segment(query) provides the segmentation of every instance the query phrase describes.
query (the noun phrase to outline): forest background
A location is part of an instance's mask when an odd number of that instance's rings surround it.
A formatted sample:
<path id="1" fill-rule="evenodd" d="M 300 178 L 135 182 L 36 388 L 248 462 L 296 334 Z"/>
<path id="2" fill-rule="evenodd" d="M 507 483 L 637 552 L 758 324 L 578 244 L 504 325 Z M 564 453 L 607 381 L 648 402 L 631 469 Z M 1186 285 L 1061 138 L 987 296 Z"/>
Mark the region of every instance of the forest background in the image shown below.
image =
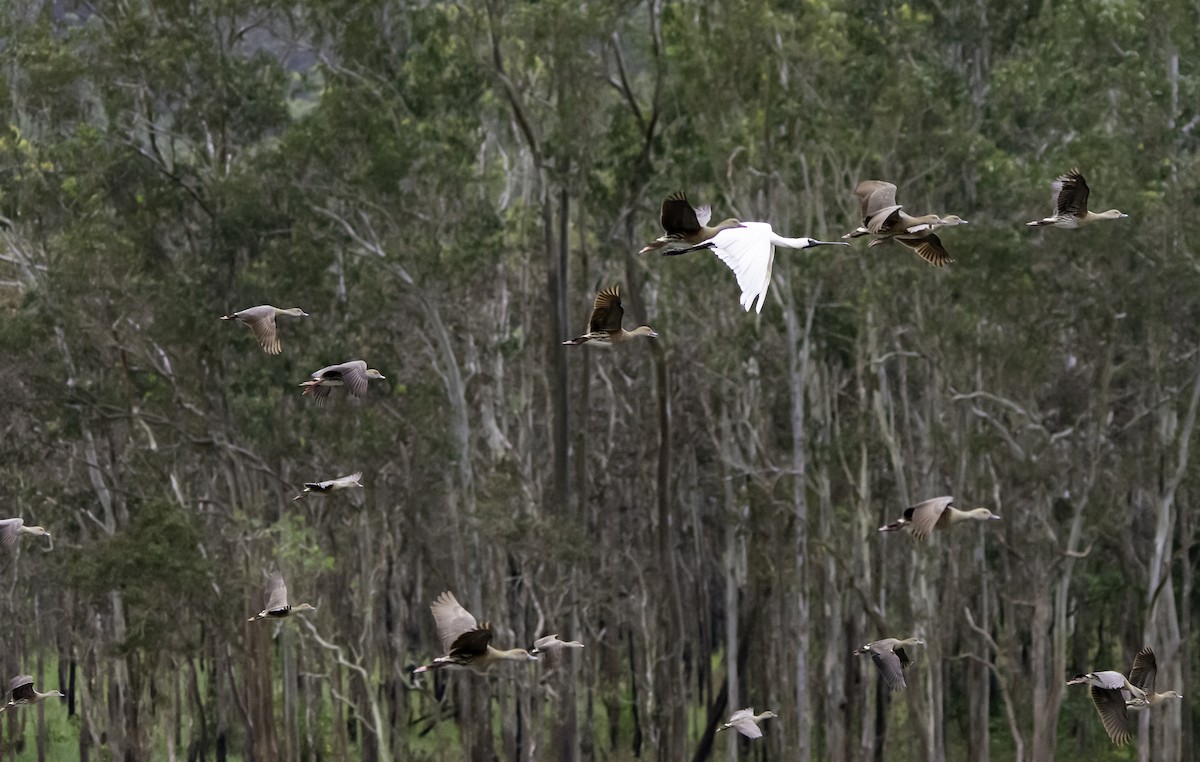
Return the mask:
<path id="1" fill-rule="evenodd" d="M 1199 398 L 1200 7 L 1176 0 L 1028 1 L 430 2 L 175 0 L 16 0 L 0 9 L 0 384 L 0 507 L 54 532 L 2 555 L 0 666 L 68 696 L 3 716 L 0 759 L 688 760 L 1195 760 L 1198 605 L 1195 422 Z M 781 234 L 835 239 L 859 223 L 853 185 L 868 177 L 895 181 L 907 210 L 957 213 L 971 221 L 942 235 L 956 263 L 937 271 L 900 246 L 780 250 L 763 314 L 743 313 L 731 273 L 708 253 L 661 259 L 635 253 L 658 233 L 659 201 L 680 188 L 722 217 L 771 221 Z M 497 645 L 510 648 L 552 631 L 588 644 L 571 659 L 412 680 L 409 669 L 440 653 L 428 606 L 443 588 L 498 626 Z M 1065 688 L 1074 673 L 1125 668 L 1144 644 L 1159 655 L 1159 684 L 1187 697 L 1145 714 L 1133 746 L 1112 747 L 1083 688 Z M 920 544 L 875 530 L 914 502 L 945 493 L 1003 516 Z M 1120 207 L 1130 218 L 1078 231 L 1030 231 L 1023 222 L 1049 214 L 1049 181 L 1077 164 L 1092 184 L 1092 208 Z M 596 288 L 620 284 L 629 324 L 651 323 L 660 338 L 613 352 L 561 347 L 584 326 Z M 296 386 L 316 367 L 361 357 L 386 375 L 363 400 L 312 406 Z M 886 694 L 871 663 L 849 653 L 868 639 L 922 635 L 905 693 Z M 245 329 L 216 318 L 259 303 L 304 307 L 311 318 L 281 321 L 283 355 L 265 356 Z M 272 569 L 286 574 L 292 599 L 320 606 L 300 622 L 247 624 Z M 713 729 L 744 704 L 778 713 L 754 744 Z M 360 470 L 366 490 L 292 502 L 302 483 Z"/>

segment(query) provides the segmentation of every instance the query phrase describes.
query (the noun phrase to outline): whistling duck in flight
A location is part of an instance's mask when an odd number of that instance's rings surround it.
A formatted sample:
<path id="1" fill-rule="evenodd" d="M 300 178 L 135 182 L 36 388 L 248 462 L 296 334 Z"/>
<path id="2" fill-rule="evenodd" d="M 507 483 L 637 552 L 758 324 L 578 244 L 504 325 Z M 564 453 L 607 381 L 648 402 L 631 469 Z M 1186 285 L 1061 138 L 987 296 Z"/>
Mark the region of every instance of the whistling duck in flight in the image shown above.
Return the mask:
<path id="1" fill-rule="evenodd" d="M 981 507 L 966 511 L 962 511 L 952 506 L 954 497 L 946 496 L 927 500 L 905 510 L 902 518 L 890 524 L 880 527 L 879 532 L 894 531 L 910 528 L 914 539 L 919 541 L 925 539 L 934 529 L 943 530 L 963 521 L 970 520 L 999 520 L 1000 516 L 993 514 L 990 510 Z"/>
<path id="2" fill-rule="evenodd" d="M 914 636 L 906 639 L 886 638 L 865 645 L 853 652 L 854 655 L 870 654 L 873 661 L 891 690 L 905 690 L 907 686 L 902 671 L 910 665 L 911 661 L 904 650 L 904 646 L 925 645 L 924 641 Z"/>
<path id="3" fill-rule="evenodd" d="M 362 398 L 366 393 L 369 380 L 386 378 L 377 369 L 367 368 L 365 361 L 355 360 L 339 364 L 328 366 L 312 373 L 312 380 L 300 383 L 303 388 L 302 395 L 314 396 L 318 404 L 324 404 L 328 399 L 333 387 L 344 385 L 355 398 Z"/>
<path id="4" fill-rule="evenodd" d="M 717 728 L 717 732 L 732 728 L 748 738 L 755 739 L 762 737 L 763 733 L 759 725 L 762 720 L 778 717 L 775 713 L 769 710 L 756 715 L 752 707 L 735 711 L 726 723 Z"/>
<path id="5" fill-rule="evenodd" d="M 22 518 L 11 518 L 0 520 L 0 543 L 10 548 L 15 547 L 23 535 L 46 536 L 51 536 L 47 530 L 40 526 L 26 526 Z"/>
<path id="6" fill-rule="evenodd" d="M 1068 681 L 1066 685 L 1085 684 L 1089 685 L 1092 699 L 1105 729 L 1113 743 L 1119 746 L 1128 742 L 1131 737 L 1131 724 L 1127 712 L 1127 702 L 1133 701 L 1149 703 L 1146 692 L 1119 671 L 1100 671 L 1079 675 Z M 1134 662 L 1136 669 L 1143 654 L 1139 653 Z"/>
<path id="7" fill-rule="evenodd" d="M 253 332 L 260 345 L 265 352 L 275 356 L 281 352 L 281 344 L 277 336 L 276 315 L 309 316 L 300 308 L 281 309 L 270 305 L 260 305 L 235 312 L 230 315 L 221 316 L 221 320 L 239 320 L 248 326 Z"/>
<path id="8" fill-rule="evenodd" d="M 908 215 L 895 201 L 896 185 L 875 179 L 859 182 L 853 193 L 859 198 L 863 225 L 842 238 L 855 238 L 867 235 L 877 236 L 869 245 L 875 246 L 894 239 L 912 249 L 930 264 L 939 267 L 954 261 L 949 255 L 940 239 L 933 231 L 939 228 L 969 223 L 956 215 L 941 216 L 936 214 L 917 216 Z"/>
<path id="9" fill-rule="evenodd" d="M 277 572 L 270 575 L 264 589 L 265 606 L 261 612 L 246 621 L 251 622 L 267 618 L 284 618 L 301 611 L 315 611 L 317 608 L 307 603 L 302 603 L 292 606 L 288 604 L 286 584 L 281 574 Z"/>
<path id="10" fill-rule="evenodd" d="M 12 696 L 8 703 L 0 707 L 0 713 L 11 707 L 36 704 L 50 697 L 66 697 L 63 693 L 56 690 L 42 693 L 35 690 L 33 677 L 28 675 L 21 675 L 11 679 L 9 690 Z"/>
<path id="11" fill-rule="evenodd" d="M 413 670 L 414 674 L 449 667 L 469 668 L 478 673 L 484 673 L 490 666 L 501 661 L 536 661 L 539 657 L 522 648 L 499 650 L 490 645 L 493 635 L 491 624 L 487 622 L 481 624 L 459 603 L 451 592 L 445 591 L 438 596 L 430 607 L 445 655 L 434 659 L 432 663 Z"/>
<path id="12" fill-rule="evenodd" d="M 361 483 L 362 471 L 346 476 L 314 483 L 305 483 L 302 492 L 292 499 L 297 501 L 310 493 L 323 494 L 353 487 L 364 487 Z"/>
<path id="13" fill-rule="evenodd" d="M 619 285 L 599 291 L 594 301 L 593 309 L 588 326 L 588 332 L 576 338 L 562 342 L 565 345 L 579 345 L 590 343 L 596 346 L 606 346 L 625 343 L 637 337 L 657 338 L 658 334 L 651 327 L 643 325 L 631 331 L 626 331 L 622 326 L 624 312 L 619 293 Z"/>
<path id="14" fill-rule="evenodd" d="M 1052 184 L 1052 203 L 1055 211 L 1052 216 L 1026 223 L 1030 227 L 1047 226 L 1071 229 L 1075 229 L 1099 220 L 1105 220 L 1129 217 L 1115 208 L 1101 213 L 1095 213 L 1088 210 L 1089 188 L 1083 175 L 1075 168 L 1060 176 Z"/>

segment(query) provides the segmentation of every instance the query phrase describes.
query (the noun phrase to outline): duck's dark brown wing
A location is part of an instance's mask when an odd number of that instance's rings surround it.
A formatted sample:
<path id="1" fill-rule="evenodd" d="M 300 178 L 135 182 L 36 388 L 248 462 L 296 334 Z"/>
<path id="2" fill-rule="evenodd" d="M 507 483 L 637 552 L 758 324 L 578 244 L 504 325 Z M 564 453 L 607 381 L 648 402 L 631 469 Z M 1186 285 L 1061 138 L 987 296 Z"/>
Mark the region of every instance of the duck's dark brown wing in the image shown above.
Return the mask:
<path id="1" fill-rule="evenodd" d="M 701 226 L 694 209 L 688 201 L 684 193 L 680 191 L 671 194 L 663 202 L 661 212 L 661 223 L 664 230 L 668 235 L 690 235 L 699 231 Z"/>
<path id="2" fill-rule="evenodd" d="M 953 503 L 953 497 L 940 497 L 924 501 L 905 511 L 905 518 L 912 522 L 912 534 L 915 540 L 922 540 L 930 534 L 934 529 L 945 510 Z"/>
<path id="3" fill-rule="evenodd" d="M 34 691 L 34 682 L 32 676 L 26 675 L 21 675 L 12 679 L 10 683 L 10 690 L 12 694 L 12 702 L 30 701 L 35 698 Z"/>
<path id="4" fill-rule="evenodd" d="M 935 267 L 942 267 L 954 261 L 947 252 L 939 237 L 932 233 L 924 237 L 916 239 L 898 238 L 901 243 L 913 250 L 921 257 Z"/>
<path id="5" fill-rule="evenodd" d="M 898 212 L 903 207 L 895 202 L 896 186 L 888 182 L 876 180 L 867 180 L 859 183 L 856 187 L 854 193 L 859 198 L 863 224 L 872 235 L 877 235 L 895 232 L 892 229 L 898 220 Z"/>
<path id="6" fill-rule="evenodd" d="M 889 649 L 872 649 L 871 653 L 873 661 L 881 673 L 891 690 L 903 690 L 907 688 L 903 673 L 902 664 L 898 654 Z"/>
<path id="7" fill-rule="evenodd" d="M 21 536 L 21 528 L 25 522 L 19 518 L 14 518 L 0 521 L 0 543 L 7 547 L 12 547 L 16 545 Z"/>
<path id="8" fill-rule="evenodd" d="M 1053 185 L 1055 196 L 1055 210 L 1058 215 L 1086 216 L 1089 193 L 1089 188 L 1083 176 L 1078 169 L 1074 168 L 1056 179 Z"/>
<path id="9" fill-rule="evenodd" d="M 323 405 L 327 403 L 330 397 L 333 387 L 317 385 L 312 383 L 307 382 L 303 385 L 302 396 L 310 396 L 314 398 L 318 405 Z"/>
<path id="10" fill-rule="evenodd" d="M 339 366 L 342 382 L 353 396 L 360 398 L 366 394 L 368 386 L 367 370 L 365 361 L 358 360 L 345 363 Z"/>
<path id="11" fill-rule="evenodd" d="M 454 657 L 472 657 L 485 653 L 493 635 L 490 624 L 486 622 L 479 627 L 466 632 L 454 640 L 449 651 L 448 655 Z"/>
<path id="12" fill-rule="evenodd" d="M 1126 707 L 1125 699 L 1120 689 L 1108 689 L 1092 685 L 1091 690 L 1091 696 L 1107 733 L 1114 744 L 1120 746 L 1128 742 L 1131 737 L 1130 725 Z"/>
<path id="13" fill-rule="evenodd" d="M 270 575 L 264 589 L 264 609 L 269 612 L 285 610 L 288 608 L 287 597 L 287 588 L 281 573 L 275 572 Z"/>
<path id="14" fill-rule="evenodd" d="M 618 332 L 622 329 L 623 309 L 619 293 L 619 285 L 600 291 L 595 298 L 593 310 L 589 323 L 589 332 Z"/>
<path id="15" fill-rule="evenodd" d="M 1135 657 L 1128 677 L 1130 683 L 1148 693 L 1153 693 L 1156 674 L 1156 659 L 1152 649 L 1144 646 Z"/>
<path id="16" fill-rule="evenodd" d="M 238 313 L 240 318 L 252 331 L 263 350 L 269 354 L 276 355 L 281 352 L 281 344 L 278 338 L 275 309 L 267 304 L 263 306 L 252 308 Z"/>
<path id="17" fill-rule="evenodd" d="M 859 198 L 861 214 L 865 221 L 876 216 L 884 209 L 888 207 L 900 208 L 895 202 L 896 186 L 888 182 L 876 180 L 868 180 L 859 182 L 854 190 L 854 194 Z"/>
<path id="18" fill-rule="evenodd" d="M 439 638 L 445 653 L 449 654 L 460 637 L 479 628 L 476 618 L 461 606 L 451 591 L 444 591 L 435 600 L 431 607 L 431 613 L 435 621 Z"/>

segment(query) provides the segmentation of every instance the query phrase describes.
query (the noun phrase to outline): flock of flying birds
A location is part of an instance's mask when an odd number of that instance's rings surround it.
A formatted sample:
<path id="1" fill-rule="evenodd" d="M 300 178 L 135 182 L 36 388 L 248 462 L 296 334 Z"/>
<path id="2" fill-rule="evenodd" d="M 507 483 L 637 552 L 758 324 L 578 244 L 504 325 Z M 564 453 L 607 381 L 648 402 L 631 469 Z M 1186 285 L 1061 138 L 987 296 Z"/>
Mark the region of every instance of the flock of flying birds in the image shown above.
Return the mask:
<path id="1" fill-rule="evenodd" d="M 682 191 L 669 195 L 661 204 L 661 223 L 665 234 L 645 246 L 640 253 L 656 252 L 668 256 L 709 249 L 733 272 L 741 292 L 740 303 L 744 309 L 761 312 L 771 280 L 775 246 L 802 249 L 825 245 L 850 245 L 844 241 L 829 242 L 808 238 L 790 238 L 777 235 L 768 222 L 744 222 L 731 218 L 710 227 L 711 209 L 708 205 L 693 208 Z M 860 203 L 862 225 L 841 237 L 847 239 L 871 236 L 870 247 L 897 240 L 935 267 L 942 267 L 953 261 L 936 232 L 940 229 L 969 223 L 957 215 L 910 215 L 896 200 L 896 185 L 879 179 L 859 182 L 853 191 Z M 1079 169 L 1072 169 L 1052 182 L 1053 215 L 1026 223 L 1031 227 L 1047 226 L 1074 229 L 1099 221 L 1129 216 L 1113 208 L 1099 214 L 1088 210 L 1089 187 Z M 586 334 L 563 342 L 567 345 L 593 344 L 598 345 L 620 344 L 638 337 L 657 337 L 658 333 L 646 325 L 629 332 L 622 328 L 623 313 L 618 286 L 597 293 Z"/>
<path id="2" fill-rule="evenodd" d="M 640 251 L 672 256 L 705 249 L 712 251 L 734 274 L 741 292 L 740 303 L 744 309 L 761 312 L 771 280 L 775 246 L 800 249 L 824 245 L 850 245 L 843 241 L 829 242 L 808 238 L 788 238 L 776 234 L 769 223 L 727 219 L 712 227 L 710 206 L 693 207 L 681 191 L 668 196 L 661 205 L 661 223 L 665 233 Z M 879 179 L 859 182 L 853 191 L 860 203 L 862 225 L 841 237 L 847 239 L 871 236 L 870 247 L 894 240 L 909 248 L 933 266 L 942 267 L 953 261 L 936 231 L 969 222 L 956 215 L 910 215 L 896 200 L 896 185 Z M 1090 684 L 1094 703 L 1112 742 L 1122 746 L 1131 737 L 1128 710 L 1144 709 L 1180 695 L 1173 691 L 1158 694 L 1152 689 L 1157 666 L 1152 650 L 1145 647 L 1136 657 L 1129 676 L 1110 670 L 1078 676 L 1067 684 Z M 1115 208 L 1099 213 L 1088 211 L 1089 187 L 1079 169 L 1072 169 L 1052 182 L 1053 215 L 1026 223 L 1031 227 L 1079 228 L 1097 221 L 1128 217 Z M 618 285 L 597 293 L 586 333 L 562 344 L 607 346 L 621 344 L 639 337 L 656 338 L 659 334 L 647 325 L 625 331 Z M 914 540 L 923 541 L 930 533 L 967 520 L 999 520 L 987 507 L 964 511 L 954 508 L 952 496 L 933 498 L 907 509 L 899 520 L 879 528 L 881 532 L 909 529 Z M 905 690 L 904 670 L 912 663 L 904 648 L 925 643 L 912 636 L 906 639 L 886 638 L 872 642 L 852 652 L 856 655 L 869 655 L 891 690 Z M 737 711 L 721 729 L 733 727 L 752 739 L 763 735 L 757 723 L 777 715 L 769 711 L 757 715 L 749 708 Z"/>
<path id="3" fill-rule="evenodd" d="M 727 219 L 710 228 L 711 210 L 709 206 L 692 207 L 681 191 L 670 195 L 662 202 L 661 222 L 665 233 L 640 251 L 674 255 L 709 249 L 733 271 L 741 291 L 740 305 L 761 312 L 770 283 L 775 246 L 803 249 L 821 245 L 850 245 L 844 241 L 832 242 L 779 236 L 768 223 Z M 531 648 L 497 649 L 492 646 L 493 631 L 490 622 L 480 622 L 446 590 L 430 606 L 444 654 L 413 670 L 413 675 L 448 667 L 468 668 L 481 674 L 500 661 L 537 661 L 539 656 L 584 647 L 579 641 L 561 641 L 556 634 L 539 638 Z M 843 236 L 844 240 L 871 236 L 870 247 L 896 240 L 939 268 L 953 261 L 936 232 L 940 229 L 968 223 L 957 215 L 909 215 L 896 200 L 896 185 L 876 179 L 860 182 L 853 191 L 860 201 L 862 225 Z M 1079 675 L 1067 684 L 1087 684 L 1106 731 L 1115 744 L 1125 744 L 1131 736 L 1128 710 L 1141 710 L 1181 696 L 1174 691 L 1154 693 L 1155 657 L 1148 647 L 1138 653 L 1128 675 L 1112 670 Z M 1083 175 L 1075 168 L 1053 181 L 1053 215 L 1026 224 L 1074 229 L 1096 221 L 1127 217 L 1115 208 L 1099 214 L 1087 210 L 1089 189 Z M 625 331 L 618 285 L 597 293 L 586 333 L 562 344 L 606 346 L 659 335 L 647 325 Z M 1000 519 L 984 507 L 962 512 L 953 506 L 953 497 L 938 497 L 908 508 L 900 519 L 879 529 L 883 532 L 909 529 L 917 542 L 962 521 Z M 386 377 L 360 359 L 320 368 L 299 385 L 322 406 L 337 387 L 343 387 L 356 399 L 366 395 L 369 381 Z M 855 656 L 869 654 L 890 689 L 905 690 L 904 670 L 912 663 L 904 648 L 925 643 L 917 637 L 880 639 L 854 651 Z M 303 309 L 261 305 L 223 316 L 222 320 L 238 320 L 249 327 L 265 352 L 274 356 L 282 351 L 276 324 L 277 316 L 307 317 Z M 285 618 L 297 612 L 315 610 L 309 603 L 290 605 L 283 576 L 277 572 L 269 575 L 264 591 L 265 608 L 247 621 Z M 717 731 L 732 728 L 751 739 L 763 736 L 759 722 L 778 715 L 746 708 L 734 712 Z M 0 709 L 38 702 L 62 692 L 36 692 L 32 677 L 23 674 L 10 681 L 11 700 Z M 306 483 L 294 500 L 362 486 L 360 472 L 330 480 Z M 0 521 L 0 542 L 12 548 L 23 534 L 50 536 L 46 530 L 17 518 Z"/>

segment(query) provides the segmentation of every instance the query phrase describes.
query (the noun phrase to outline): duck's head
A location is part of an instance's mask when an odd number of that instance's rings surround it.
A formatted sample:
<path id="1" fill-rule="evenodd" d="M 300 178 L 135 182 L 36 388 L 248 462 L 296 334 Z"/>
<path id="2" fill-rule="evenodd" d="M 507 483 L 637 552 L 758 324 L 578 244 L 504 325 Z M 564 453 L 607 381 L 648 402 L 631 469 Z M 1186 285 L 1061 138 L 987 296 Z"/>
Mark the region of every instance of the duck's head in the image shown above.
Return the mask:
<path id="1" fill-rule="evenodd" d="M 643 336 L 651 338 L 658 338 L 658 333 L 649 326 L 643 325 L 630 332 L 632 334 L 636 336 Z"/>
<path id="2" fill-rule="evenodd" d="M 365 374 L 368 379 L 385 379 L 386 377 L 376 369 L 371 368 L 366 370 Z"/>

